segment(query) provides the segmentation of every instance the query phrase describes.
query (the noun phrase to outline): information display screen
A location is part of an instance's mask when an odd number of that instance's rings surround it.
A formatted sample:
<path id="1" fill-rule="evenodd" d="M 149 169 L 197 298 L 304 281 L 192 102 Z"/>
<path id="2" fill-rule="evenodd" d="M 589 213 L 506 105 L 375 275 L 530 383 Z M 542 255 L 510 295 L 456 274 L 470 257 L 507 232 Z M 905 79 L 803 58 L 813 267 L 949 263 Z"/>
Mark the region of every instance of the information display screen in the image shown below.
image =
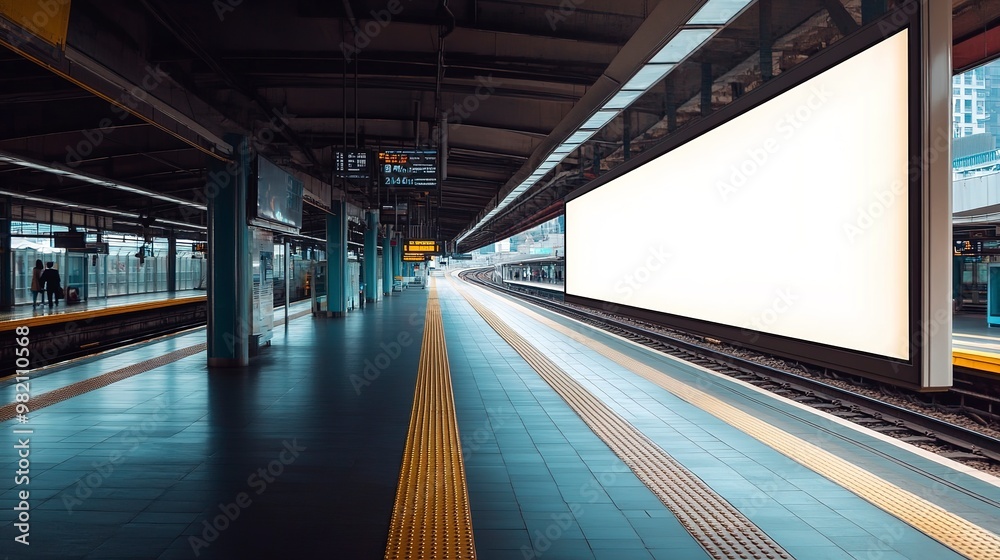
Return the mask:
<path id="1" fill-rule="evenodd" d="M 351 179 L 369 179 L 371 172 L 371 152 L 364 150 L 338 150 L 334 152 L 335 162 L 335 176 Z"/>
<path id="2" fill-rule="evenodd" d="M 421 253 L 440 253 L 441 249 L 440 244 L 434 240 L 409 240 L 404 243 L 404 252 Z"/>
<path id="3" fill-rule="evenodd" d="M 380 171 L 380 184 L 385 187 L 394 188 L 437 189 L 437 150 L 423 150 L 401 149 L 398 150 L 383 150 L 378 153 L 378 160 Z"/>

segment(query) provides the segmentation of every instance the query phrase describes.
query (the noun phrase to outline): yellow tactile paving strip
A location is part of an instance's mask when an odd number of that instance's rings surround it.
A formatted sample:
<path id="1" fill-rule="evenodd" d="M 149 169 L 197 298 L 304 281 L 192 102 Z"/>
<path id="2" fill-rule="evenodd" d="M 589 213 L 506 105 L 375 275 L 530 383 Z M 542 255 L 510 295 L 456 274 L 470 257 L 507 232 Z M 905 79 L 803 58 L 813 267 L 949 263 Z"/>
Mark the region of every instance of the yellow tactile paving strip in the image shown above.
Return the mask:
<path id="1" fill-rule="evenodd" d="M 476 555 L 463 460 L 461 450 L 440 305 L 432 278 L 426 315 L 421 354 L 419 360 L 415 395 L 385 555 L 385 559 L 475 559 Z"/>
<path id="2" fill-rule="evenodd" d="M 153 358 L 115 370 L 56 389 L 32 397 L 29 406 L 32 414 L 40 409 L 103 387 L 201 352 L 207 349 L 207 343 L 200 343 L 170 352 L 164 355 Z M 0 407 L 0 423 L 16 417 L 16 403 L 9 403 Z M 311 313 L 309 310 L 298 312 L 289 316 L 290 321 Z M 276 325 L 284 323 L 284 318 L 275 320 Z M 1 379 L 8 379 L 14 376 L 8 376 Z"/>
<path id="3" fill-rule="evenodd" d="M 776 428 L 734 407 L 607 346 L 569 329 L 528 309 L 503 300 L 498 300 L 601 354 L 690 403 L 708 412 L 819 474 L 831 480 L 959 553 L 971 559 L 994 560 L 1000 558 L 1000 536 L 977 525 L 879 477 L 821 448 Z"/>
<path id="4" fill-rule="evenodd" d="M 668 508 L 711 556 L 721 560 L 739 558 L 791 558 L 789 554 L 759 528 L 701 480 L 577 382 L 482 304 L 459 289 L 463 296 L 497 333 L 508 342 L 573 409 L 582 419 Z"/>

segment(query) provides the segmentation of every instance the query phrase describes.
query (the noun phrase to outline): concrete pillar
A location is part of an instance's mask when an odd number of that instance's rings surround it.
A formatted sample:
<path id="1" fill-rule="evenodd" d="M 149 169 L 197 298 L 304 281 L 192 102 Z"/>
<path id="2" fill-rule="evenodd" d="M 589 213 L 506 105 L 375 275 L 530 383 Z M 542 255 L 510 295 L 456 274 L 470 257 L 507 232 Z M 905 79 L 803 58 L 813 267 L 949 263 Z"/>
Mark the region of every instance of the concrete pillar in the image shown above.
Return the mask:
<path id="1" fill-rule="evenodd" d="M 379 215 L 377 210 L 371 210 L 366 213 L 366 219 L 367 227 L 365 231 L 364 245 L 364 280 L 365 288 L 364 292 L 366 301 L 373 302 L 377 301 L 378 297 L 377 288 L 377 268 L 378 260 L 377 258 L 378 226 Z"/>
<path id="2" fill-rule="evenodd" d="M 920 323 L 929 334 L 924 341 L 921 385 L 925 387 L 946 387 L 952 384 L 952 279 L 951 268 L 953 251 L 952 196 L 952 156 L 951 152 L 952 126 L 952 30 L 951 3 L 926 1 L 919 4 L 922 18 L 922 78 L 921 85 L 923 96 L 922 118 L 921 185 L 923 192 L 911 196 L 923 196 L 922 288 L 926 307 Z M 877 5 L 873 9 L 883 8 Z"/>
<path id="3" fill-rule="evenodd" d="M 392 248 L 393 277 L 400 276 L 402 275 L 401 259 L 402 255 L 402 238 L 397 234 L 396 239 L 395 237 L 396 243 Z"/>
<path id="4" fill-rule="evenodd" d="M 337 317 L 343 316 L 347 310 L 347 292 L 349 284 L 348 278 L 347 253 L 348 228 L 347 217 L 347 201 L 333 201 L 332 206 L 332 213 L 327 215 L 327 308 L 328 314 Z"/>
<path id="5" fill-rule="evenodd" d="M 247 223 L 247 211 L 248 178 L 250 174 L 250 145 L 247 137 L 229 134 L 224 139 L 233 146 L 233 159 L 227 162 L 211 159 L 206 192 L 208 200 L 208 233 L 209 255 L 208 292 L 208 366 L 213 367 L 240 367 L 249 364 L 249 337 L 251 330 L 249 320 L 250 293 L 249 230 Z"/>

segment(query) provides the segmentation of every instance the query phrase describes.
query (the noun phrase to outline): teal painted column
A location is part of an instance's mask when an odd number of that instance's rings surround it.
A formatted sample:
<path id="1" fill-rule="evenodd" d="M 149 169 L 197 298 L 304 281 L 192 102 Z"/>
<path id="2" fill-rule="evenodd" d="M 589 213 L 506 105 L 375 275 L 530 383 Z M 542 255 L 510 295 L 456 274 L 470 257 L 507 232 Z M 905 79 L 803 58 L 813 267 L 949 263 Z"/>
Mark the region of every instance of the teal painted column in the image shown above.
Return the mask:
<path id="1" fill-rule="evenodd" d="M 225 162 L 214 159 L 210 162 L 205 194 L 208 199 L 208 233 L 209 255 L 208 290 L 208 331 L 207 350 L 209 367 L 240 367 L 249 364 L 249 339 L 250 331 L 249 314 L 250 296 L 249 229 L 247 223 L 247 208 L 248 178 L 250 174 L 250 151 L 248 138 L 240 135 L 226 135 L 225 140 L 233 146 L 233 161 Z"/>
<path id="2" fill-rule="evenodd" d="M 377 254 L 377 242 L 379 221 L 379 215 L 377 210 L 367 211 L 366 218 L 367 227 L 365 231 L 364 248 L 364 280 L 365 288 L 364 290 L 365 300 L 369 302 L 374 302 L 378 300 L 377 279 L 377 267 L 378 263 Z"/>
<path id="3" fill-rule="evenodd" d="M 392 233 L 392 226 L 387 226 L 385 235 L 382 240 L 383 270 L 383 283 L 382 290 L 383 296 L 387 296 L 391 295 L 393 283 L 392 272 L 392 255 L 393 253 L 391 245 Z"/>
<path id="4" fill-rule="evenodd" d="M 347 262 L 347 201 L 333 201 L 331 214 L 327 214 L 327 308 L 328 314 L 337 317 L 344 316 L 347 310 L 347 291 L 349 284 L 347 280 L 348 269 Z"/>

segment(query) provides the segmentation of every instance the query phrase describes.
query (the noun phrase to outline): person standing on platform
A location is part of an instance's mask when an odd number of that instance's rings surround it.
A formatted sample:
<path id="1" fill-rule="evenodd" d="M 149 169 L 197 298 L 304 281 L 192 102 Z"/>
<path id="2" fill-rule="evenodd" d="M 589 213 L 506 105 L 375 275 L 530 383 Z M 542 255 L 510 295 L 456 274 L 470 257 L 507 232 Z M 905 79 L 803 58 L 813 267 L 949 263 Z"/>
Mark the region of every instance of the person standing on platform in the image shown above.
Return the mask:
<path id="1" fill-rule="evenodd" d="M 51 260 L 46 263 L 46 269 L 42 272 L 40 277 L 45 287 L 48 297 L 48 303 L 49 307 L 53 307 L 53 299 L 58 305 L 59 293 L 61 290 L 59 272 L 53 268 L 54 264 Z"/>
<path id="2" fill-rule="evenodd" d="M 33 308 L 38 306 L 38 298 L 42 293 L 43 284 L 41 279 L 41 275 L 44 269 L 42 261 L 40 259 L 36 259 L 35 265 L 32 271 L 32 276 L 30 289 L 32 294 Z M 44 305 L 44 295 L 42 298 L 42 302 Z"/>

